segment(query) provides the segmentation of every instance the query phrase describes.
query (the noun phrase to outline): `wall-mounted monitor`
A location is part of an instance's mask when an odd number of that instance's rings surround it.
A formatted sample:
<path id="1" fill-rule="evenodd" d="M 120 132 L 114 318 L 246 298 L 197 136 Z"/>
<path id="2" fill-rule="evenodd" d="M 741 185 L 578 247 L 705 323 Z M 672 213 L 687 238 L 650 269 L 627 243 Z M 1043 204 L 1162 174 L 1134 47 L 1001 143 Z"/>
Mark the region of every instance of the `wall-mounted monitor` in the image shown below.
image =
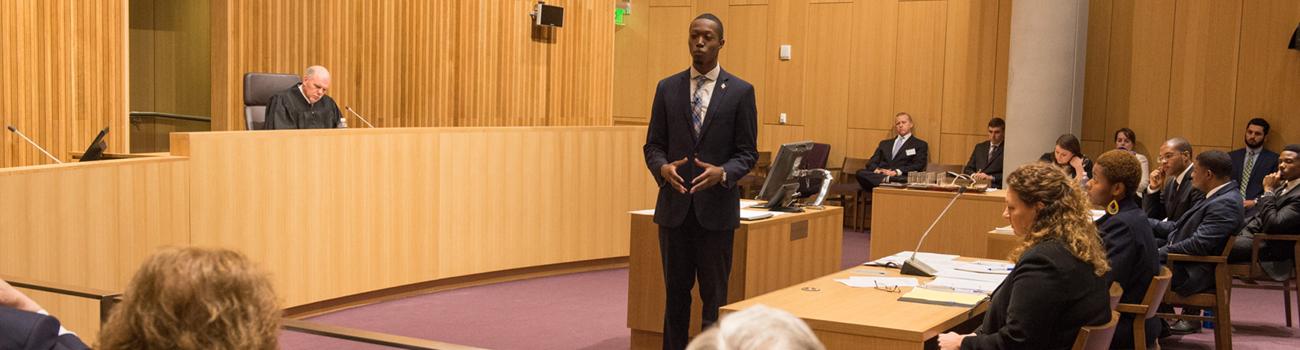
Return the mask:
<path id="1" fill-rule="evenodd" d="M 564 18 L 564 10 L 562 6 L 549 5 L 539 2 L 533 14 L 535 25 L 539 26 L 562 27 Z"/>

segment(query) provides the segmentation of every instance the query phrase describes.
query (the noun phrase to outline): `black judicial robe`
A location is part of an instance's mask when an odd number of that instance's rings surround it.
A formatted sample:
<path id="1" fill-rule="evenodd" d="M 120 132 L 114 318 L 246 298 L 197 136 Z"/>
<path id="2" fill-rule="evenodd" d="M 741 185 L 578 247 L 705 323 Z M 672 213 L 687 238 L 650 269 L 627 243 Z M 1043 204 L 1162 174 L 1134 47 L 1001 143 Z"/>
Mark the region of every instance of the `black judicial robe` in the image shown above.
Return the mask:
<path id="1" fill-rule="evenodd" d="M 301 83 L 275 94 L 270 98 L 266 112 L 264 129 L 270 130 L 281 129 L 311 129 L 338 128 L 341 115 L 338 107 L 331 97 L 326 95 L 314 104 L 308 104 L 299 87 Z"/>

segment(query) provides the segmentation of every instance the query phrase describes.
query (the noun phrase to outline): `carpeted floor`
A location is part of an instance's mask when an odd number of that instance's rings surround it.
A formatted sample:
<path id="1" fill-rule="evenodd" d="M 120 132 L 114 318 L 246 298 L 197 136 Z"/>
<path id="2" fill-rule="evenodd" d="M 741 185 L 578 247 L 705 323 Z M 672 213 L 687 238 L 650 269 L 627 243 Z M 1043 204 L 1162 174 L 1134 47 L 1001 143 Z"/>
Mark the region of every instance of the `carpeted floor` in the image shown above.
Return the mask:
<path id="1" fill-rule="evenodd" d="M 618 269 L 503 283 L 425 295 L 350 309 L 312 318 L 312 321 L 425 339 L 429 339 L 493 349 L 628 349 L 630 334 L 626 327 L 627 269 Z M 1234 349 L 1300 349 L 1300 329 L 1284 327 L 1280 292 L 1236 289 L 1233 296 Z M 281 347 L 285 349 L 384 349 L 298 333 L 286 333 L 281 336 Z M 868 260 L 869 234 L 845 230 L 842 266 L 847 267 Z M 1163 349 L 1213 349 L 1213 334 L 1207 330 L 1200 334 L 1166 339 L 1161 342 Z"/>

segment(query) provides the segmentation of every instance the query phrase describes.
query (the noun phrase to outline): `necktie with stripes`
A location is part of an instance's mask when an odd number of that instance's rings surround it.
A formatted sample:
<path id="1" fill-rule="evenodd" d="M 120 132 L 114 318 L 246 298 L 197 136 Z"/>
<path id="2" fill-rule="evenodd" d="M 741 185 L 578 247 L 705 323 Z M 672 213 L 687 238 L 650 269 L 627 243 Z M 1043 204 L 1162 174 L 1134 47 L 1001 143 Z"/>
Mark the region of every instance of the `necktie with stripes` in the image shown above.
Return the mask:
<path id="1" fill-rule="evenodd" d="M 692 127 L 696 138 L 700 137 L 701 126 L 706 112 L 704 103 L 705 93 L 703 86 L 710 79 L 704 75 L 700 75 L 695 78 L 696 84 L 691 103 L 692 107 Z"/>

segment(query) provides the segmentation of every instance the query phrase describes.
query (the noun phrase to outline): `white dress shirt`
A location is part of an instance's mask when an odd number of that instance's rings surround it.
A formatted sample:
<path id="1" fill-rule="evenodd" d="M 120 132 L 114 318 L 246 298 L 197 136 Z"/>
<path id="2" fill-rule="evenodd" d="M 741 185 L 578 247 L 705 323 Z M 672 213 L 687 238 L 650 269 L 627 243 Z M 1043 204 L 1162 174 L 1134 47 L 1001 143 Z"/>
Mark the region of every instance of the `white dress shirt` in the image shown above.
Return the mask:
<path id="1" fill-rule="evenodd" d="M 697 87 L 697 77 L 701 75 L 709 77 L 702 88 L 703 97 L 700 103 L 704 113 L 700 116 L 701 125 L 703 125 L 705 116 L 706 116 L 710 101 L 720 73 L 720 64 L 717 64 L 712 70 L 705 74 L 698 72 L 693 65 L 690 69 L 690 90 L 688 93 L 688 101 L 693 100 Z"/>

